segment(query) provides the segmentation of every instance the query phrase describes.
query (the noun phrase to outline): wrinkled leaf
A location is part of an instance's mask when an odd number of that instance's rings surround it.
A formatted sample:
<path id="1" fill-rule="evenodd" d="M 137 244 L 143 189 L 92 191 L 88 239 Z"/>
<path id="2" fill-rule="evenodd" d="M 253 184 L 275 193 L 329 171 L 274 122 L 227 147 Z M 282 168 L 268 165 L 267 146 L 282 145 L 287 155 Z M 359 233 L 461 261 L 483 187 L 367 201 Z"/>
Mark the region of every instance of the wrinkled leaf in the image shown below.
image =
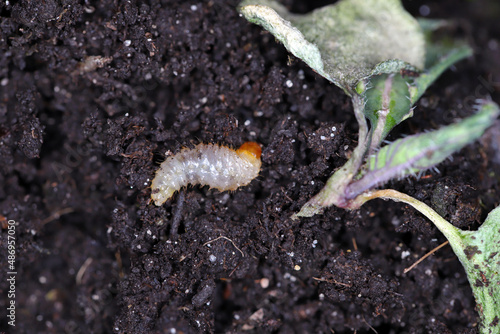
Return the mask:
<path id="1" fill-rule="evenodd" d="M 245 0 L 240 5 L 239 10 L 249 21 L 260 25 L 270 32 L 293 54 L 304 61 L 318 73 L 350 93 L 359 80 L 377 74 L 398 72 L 402 69 L 423 69 L 425 60 L 425 39 L 421 28 L 417 21 L 405 11 L 399 0 L 342 0 L 335 4 L 321 8 L 304 15 L 291 14 L 285 7 L 274 1 L 268 0 Z"/>

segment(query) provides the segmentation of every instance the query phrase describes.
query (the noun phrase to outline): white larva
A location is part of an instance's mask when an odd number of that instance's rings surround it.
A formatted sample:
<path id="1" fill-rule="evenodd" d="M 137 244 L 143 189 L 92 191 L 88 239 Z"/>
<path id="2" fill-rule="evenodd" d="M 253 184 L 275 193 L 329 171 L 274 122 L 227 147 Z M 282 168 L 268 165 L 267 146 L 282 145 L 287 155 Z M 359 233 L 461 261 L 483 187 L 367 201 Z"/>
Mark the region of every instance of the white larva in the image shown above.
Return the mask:
<path id="1" fill-rule="evenodd" d="M 259 173 L 261 166 L 261 146 L 254 142 L 246 142 L 237 150 L 222 146 L 211 144 L 199 144 L 193 149 L 184 148 L 178 153 L 166 159 L 157 171 L 151 185 L 152 191 L 151 198 L 158 207 L 172 197 L 174 193 L 189 184 L 207 185 L 220 191 L 235 190 L 239 187 L 249 184 Z"/>

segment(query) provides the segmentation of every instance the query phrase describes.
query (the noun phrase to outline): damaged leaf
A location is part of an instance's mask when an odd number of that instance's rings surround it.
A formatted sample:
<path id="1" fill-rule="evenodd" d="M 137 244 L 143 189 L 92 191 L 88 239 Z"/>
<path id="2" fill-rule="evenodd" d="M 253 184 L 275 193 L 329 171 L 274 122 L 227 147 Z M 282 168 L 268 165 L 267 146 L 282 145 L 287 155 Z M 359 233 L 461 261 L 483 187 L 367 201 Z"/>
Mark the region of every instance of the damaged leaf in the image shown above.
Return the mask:
<path id="1" fill-rule="evenodd" d="M 360 80 L 377 74 L 398 72 L 402 69 L 416 70 L 425 68 L 425 37 L 418 21 L 405 11 L 399 0 L 343 0 L 331 5 L 323 7 L 304 15 L 293 14 L 275 0 L 245 0 L 240 4 L 239 11 L 249 21 L 260 25 L 273 34 L 292 54 L 301 59 L 322 76 L 336 84 L 350 94 Z"/>
<path id="2" fill-rule="evenodd" d="M 468 280 L 473 292 L 476 302 L 481 324 L 479 330 L 480 334 L 487 334 L 500 333 L 500 206 L 491 211 L 484 222 L 477 231 L 464 231 L 454 226 L 444 219 L 435 211 L 427 205 L 407 195 L 391 189 L 387 189 L 364 194 L 363 203 L 374 198 L 388 199 L 409 204 L 433 222 L 438 229 L 444 234 L 465 270 Z"/>

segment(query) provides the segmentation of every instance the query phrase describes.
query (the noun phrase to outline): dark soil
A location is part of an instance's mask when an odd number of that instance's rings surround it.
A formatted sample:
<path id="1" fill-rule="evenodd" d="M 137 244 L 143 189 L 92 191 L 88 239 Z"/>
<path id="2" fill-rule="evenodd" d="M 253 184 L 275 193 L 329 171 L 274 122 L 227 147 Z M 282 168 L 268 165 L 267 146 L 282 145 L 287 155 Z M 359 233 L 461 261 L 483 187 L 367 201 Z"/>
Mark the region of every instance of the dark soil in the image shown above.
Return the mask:
<path id="1" fill-rule="evenodd" d="M 445 240 L 432 224 L 406 205 L 376 200 L 353 212 L 331 208 L 322 215 L 294 222 L 289 217 L 320 189 L 334 169 L 342 165 L 356 144 L 357 132 L 349 97 L 287 53 L 271 36 L 240 18 L 235 9 L 237 1 L 96 1 L 21 0 L 0 2 L 0 132 L 1 310 L 8 308 L 7 230 L 9 220 L 16 221 L 16 327 L 9 326 L 4 311 L 0 319 L 0 330 L 23 333 L 355 333 L 475 333 L 478 325 L 475 304 L 464 271 L 448 245 L 405 275 L 402 270 Z M 397 128 L 392 138 L 438 127 L 473 113 L 473 100 L 489 95 L 500 102 L 500 9 L 497 1 L 404 1 L 409 11 L 418 16 L 420 6 L 428 5 L 431 17 L 456 19 L 457 28 L 450 33 L 466 38 L 475 50 L 475 55 L 444 74 L 419 103 L 414 117 Z M 500 125 L 438 167 L 441 173 L 428 172 L 420 179 L 410 178 L 387 185 L 427 202 L 458 227 L 474 230 L 500 199 Z M 263 144 L 263 167 L 259 178 L 234 192 L 222 192 L 191 186 L 159 208 L 150 203 L 150 183 L 165 153 L 201 142 L 236 146 L 250 140 Z M 296 12 L 305 12 L 329 1 L 284 1 Z"/>

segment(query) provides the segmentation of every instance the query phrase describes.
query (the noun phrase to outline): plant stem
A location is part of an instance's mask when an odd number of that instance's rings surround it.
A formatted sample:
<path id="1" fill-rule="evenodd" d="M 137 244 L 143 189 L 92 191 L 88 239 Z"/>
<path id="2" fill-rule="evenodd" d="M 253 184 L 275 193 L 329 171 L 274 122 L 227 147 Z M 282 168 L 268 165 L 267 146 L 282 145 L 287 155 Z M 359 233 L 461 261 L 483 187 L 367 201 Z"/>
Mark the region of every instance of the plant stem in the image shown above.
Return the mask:
<path id="1" fill-rule="evenodd" d="M 463 249 L 464 247 L 460 233 L 462 231 L 451 224 L 440 216 L 439 214 L 426 204 L 410 196 L 392 189 L 385 189 L 365 193 L 359 196 L 364 199 L 363 203 L 367 201 L 375 198 L 390 199 L 397 202 L 403 202 L 410 205 L 432 221 L 437 228 L 442 232 L 452 245 L 457 245 Z"/>
<path id="2" fill-rule="evenodd" d="M 322 212 L 324 208 L 334 205 L 344 208 L 349 208 L 350 204 L 345 195 L 345 190 L 359 169 L 362 163 L 370 141 L 370 137 L 368 131 L 368 125 L 363 113 L 364 107 L 364 99 L 358 94 L 352 91 L 352 97 L 353 107 L 357 121 L 359 125 L 358 145 L 354 150 L 350 159 L 328 179 L 326 184 L 321 191 L 307 202 L 298 213 L 293 215 L 291 219 L 296 219 L 299 217 L 309 217 Z"/>

